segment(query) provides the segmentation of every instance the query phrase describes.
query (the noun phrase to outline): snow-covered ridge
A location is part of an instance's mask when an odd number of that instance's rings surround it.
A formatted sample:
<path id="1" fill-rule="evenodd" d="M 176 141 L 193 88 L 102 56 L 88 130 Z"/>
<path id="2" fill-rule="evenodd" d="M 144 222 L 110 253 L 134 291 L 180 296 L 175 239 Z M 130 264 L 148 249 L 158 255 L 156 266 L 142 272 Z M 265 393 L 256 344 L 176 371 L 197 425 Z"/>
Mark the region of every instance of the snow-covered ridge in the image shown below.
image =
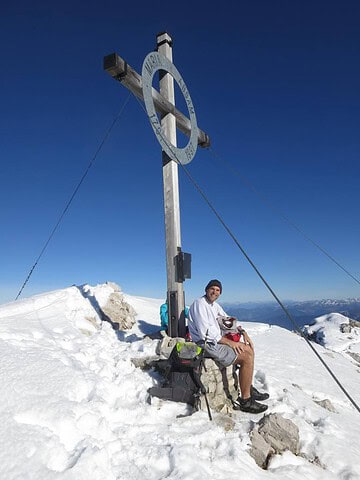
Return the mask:
<path id="1" fill-rule="evenodd" d="M 325 304 L 329 304 L 348 303 L 360 302 L 360 297 L 347 297 L 349 298 L 335 299 L 321 299 L 317 300 L 317 302 Z"/>
<path id="2" fill-rule="evenodd" d="M 347 304 L 360 303 L 360 297 L 347 297 L 349 298 L 335 299 L 324 299 L 302 300 L 303 301 L 295 300 L 283 300 L 288 305 L 306 305 L 310 304 L 317 305 L 338 305 Z M 279 306 L 274 300 L 272 301 L 245 302 L 229 302 L 228 305 L 240 306 L 244 306 L 245 308 L 248 306 L 252 307 L 257 305 L 259 306 L 270 305 L 274 305 Z"/>
<path id="3" fill-rule="evenodd" d="M 269 412 L 280 414 L 296 423 L 300 432 L 302 457 L 289 454 L 274 457 L 267 471 L 260 469 L 248 453 L 250 425 L 260 417 L 234 411 L 235 428 L 225 431 L 217 413 L 211 423 L 204 411 L 189 416 L 185 405 L 167 402 L 159 406 L 147 404 L 147 390 L 156 380 L 153 372 L 145 372 L 134 366 L 131 358 L 154 354 L 157 343 L 144 335 L 158 329 L 160 300 L 131 296 L 117 292 L 136 310 L 136 322 L 129 331 L 114 331 L 109 322 L 101 322 L 98 310 L 103 308 L 116 288 L 113 284 L 95 286 L 72 287 L 0 306 L 0 380 L 3 388 L 0 400 L 0 478 L 36 480 L 112 480 L 126 478 L 134 480 L 185 479 L 239 479 L 239 472 L 245 472 L 248 480 L 271 478 L 282 480 L 313 479 L 359 479 L 360 462 L 356 440 L 359 429 L 359 414 L 332 380 L 300 336 L 279 327 L 256 323 L 245 324 L 256 345 L 255 386 L 270 391 Z M 360 401 L 359 367 L 355 360 L 337 351 L 316 344 L 317 349 L 356 400 Z M 317 403 L 328 399 L 336 412 L 331 412 Z"/>
<path id="4" fill-rule="evenodd" d="M 360 364 L 360 322 L 356 321 L 338 313 L 332 313 L 318 317 L 317 317 L 312 325 L 304 327 L 304 331 L 310 339 L 315 341 L 319 344 L 330 350 L 341 353 L 344 355 L 348 355 Z"/>
<path id="5" fill-rule="evenodd" d="M 307 305 L 311 304 L 316 305 L 330 305 L 332 306 L 357 304 L 360 303 L 360 298 L 358 297 L 353 297 L 355 298 L 333 299 L 329 299 L 309 300 L 300 302 L 296 301 L 290 302 L 296 305 Z"/>

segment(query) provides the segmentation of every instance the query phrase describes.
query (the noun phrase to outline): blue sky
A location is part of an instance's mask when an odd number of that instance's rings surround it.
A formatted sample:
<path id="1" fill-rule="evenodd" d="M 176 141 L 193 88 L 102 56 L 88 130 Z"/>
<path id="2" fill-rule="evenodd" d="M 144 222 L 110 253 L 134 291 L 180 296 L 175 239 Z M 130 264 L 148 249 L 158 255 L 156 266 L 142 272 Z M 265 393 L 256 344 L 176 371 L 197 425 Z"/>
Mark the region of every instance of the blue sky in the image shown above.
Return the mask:
<path id="1" fill-rule="evenodd" d="M 0 21 L 1 55 L 1 171 L 0 210 L 2 230 L 0 241 L 1 265 L 0 302 L 13 300 L 108 128 L 127 97 L 127 90 L 103 72 L 102 57 L 115 51 L 140 72 L 144 57 L 155 47 L 156 33 L 166 30 L 174 37 L 174 62 L 191 92 L 199 126 L 211 136 L 212 150 L 199 150 L 188 169 L 281 299 L 299 299 L 360 296 L 359 286 L 299 235 L 244 185 L 243 178 L 356 276 L 360 276 L 358 205 L 359 201 L 360 103 L 360 7 L 357 1 L 255 1 L 221 2 L 221 7 L 202 2 L 163 3 L 141 1 L 125 6 L 120 2 L 17 2 L 3 7 Z M 115 281 L 129 294 L 163 298 L 166 290 L 161 152 L 141 105 L 132 97 L 25 289 L 22 296 L 76 284 Z M 180 170 L 182 249 L 192 254 L 192 279 L 184 282 L 187 302 L 200 295 L 209 278 L 220 278 L 224 284 L 223 301 L 268 300 L 272 298 L 185 175 Z"/>

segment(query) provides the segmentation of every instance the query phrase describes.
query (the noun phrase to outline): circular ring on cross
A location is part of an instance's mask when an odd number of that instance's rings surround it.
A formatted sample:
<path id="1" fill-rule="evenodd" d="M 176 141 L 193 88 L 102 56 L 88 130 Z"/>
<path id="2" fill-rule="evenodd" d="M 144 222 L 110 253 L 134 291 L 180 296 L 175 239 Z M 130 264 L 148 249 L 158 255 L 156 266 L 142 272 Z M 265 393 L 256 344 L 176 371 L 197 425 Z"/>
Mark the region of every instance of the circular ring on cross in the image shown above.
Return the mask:
<path id="1" fill-rule="evenodd" d="M 164 56 L 157 52 L 151 52 L 145 57 L 142 68 L 142 78 L 143 96 L 147 113 L 149 118 L 150 123 L 157 138 L 162 148 L 171 159 L 184 165 L 190 162 L 194 157 L 197 149 L 198 141 L 198 130 L 195 111 L 189 92 L 184 81 L 174 64 Z M 179 148 L 173 145 L 167 138 L 163 130 L 155 109 L 152 93 L 152 85 L 154 74 L 159 70 L 163 70 L 172 75 L 172 76 L 177 83 L 184 97 L 189 114 L 190 119 L 191 131 L 189 140 L 187 144 L 184 148 Z"/>

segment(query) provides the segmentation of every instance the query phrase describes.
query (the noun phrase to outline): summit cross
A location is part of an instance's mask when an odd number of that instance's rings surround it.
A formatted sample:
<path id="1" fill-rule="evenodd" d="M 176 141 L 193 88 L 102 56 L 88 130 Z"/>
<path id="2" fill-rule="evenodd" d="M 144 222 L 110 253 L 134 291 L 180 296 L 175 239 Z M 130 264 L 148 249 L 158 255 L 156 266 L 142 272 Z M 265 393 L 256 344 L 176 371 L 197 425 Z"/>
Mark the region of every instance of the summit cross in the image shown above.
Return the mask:
<path id="1" fill-rule="evenodd" d="M 172 337 L 185 337 L 186 330 L 185 315 L 185 299 L 183 287 L 183 283 L 187 278 L 191 278 L 191 255 L 181 251 L 180 209 L 178 175 L 178 163 L 185 164 L 190 162 L 195 155 L 197 146 L 209 148 L 210 140 L 207 134 L 197 127 L 195 112 L 190 95 L 184 82 L 178 71 L 172 62 L 172 39 L 166 31 L 157 35 L 157 50 L 148 54 L 144 61 L 141 76 L 125 60 L 115 53 L 104 56 L 104 68 L 112 78 L 120 82 L 145 104 L 150 123 L 162 148 L 164 205 L 165 219 L 166 258 L 167 280 L 167 298 L 169 321 L 168 333 Z M 190 119 L 175 107 L 174 78 L 179 86 L 185 100 Z M 177 148 L 177 128 L 190 139 L 188 143 L 184 148 Z M 159 70 L 160 93 L 151 86 L 154 75 Z M 161 122 L 159 122 L 157 114 L 159 114 Z"/>

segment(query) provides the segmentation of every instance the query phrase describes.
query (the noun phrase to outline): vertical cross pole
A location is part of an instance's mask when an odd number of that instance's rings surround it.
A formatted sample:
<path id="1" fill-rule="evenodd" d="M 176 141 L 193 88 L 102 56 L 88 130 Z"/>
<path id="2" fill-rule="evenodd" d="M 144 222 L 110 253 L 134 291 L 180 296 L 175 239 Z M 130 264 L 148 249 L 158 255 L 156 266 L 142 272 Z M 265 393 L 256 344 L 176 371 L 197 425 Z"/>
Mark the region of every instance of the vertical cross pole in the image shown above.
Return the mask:
<path id="1" fill-rule="evenodd" d="M 168 328 L 170 337 L 185 336 L 185 317 L 184 310 L 185 304 L 183 287 L 182 283 L 177 281 L 176 268 L 176 257 L 181 250 L 180 210 L 178 176 L 178 167 L 177 163 L 169 158 L 163 150 L 162 154 L 163 160 L 163 179 L 165 222 L 166 252 L 167 286 L 167 298 L 169 321 L 169 326 Z M 160 70 L 160 94 L 175 106 L 174 79 L 170 74 Z M 161 117 L 161 125 L 164 133 L 168 141 L 175 146 L 177 145 L 176 132 L 176 118 L 170 113 Z M 157 35 L 157 46 L 158 52 L 166 57 L 172 62 L 172 40 L 168 33 L 164 32 Z"/>

